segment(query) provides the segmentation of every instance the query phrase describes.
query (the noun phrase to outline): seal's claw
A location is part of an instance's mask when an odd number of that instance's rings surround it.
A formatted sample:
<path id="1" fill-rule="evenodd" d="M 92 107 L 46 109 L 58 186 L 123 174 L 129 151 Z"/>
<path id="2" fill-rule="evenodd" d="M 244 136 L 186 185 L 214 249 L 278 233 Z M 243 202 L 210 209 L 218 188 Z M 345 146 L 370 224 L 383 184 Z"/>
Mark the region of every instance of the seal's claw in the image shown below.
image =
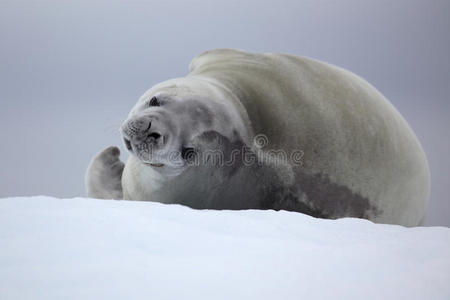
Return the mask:
<path id="1" fill-rule="evenodd" d="M 113 155 L 111 156 L 118 157 L 120 155 L 120 151 L 118 147 L 115 146 L 111 146 L 102 151 L 102 154 L 109 155 Z"/>

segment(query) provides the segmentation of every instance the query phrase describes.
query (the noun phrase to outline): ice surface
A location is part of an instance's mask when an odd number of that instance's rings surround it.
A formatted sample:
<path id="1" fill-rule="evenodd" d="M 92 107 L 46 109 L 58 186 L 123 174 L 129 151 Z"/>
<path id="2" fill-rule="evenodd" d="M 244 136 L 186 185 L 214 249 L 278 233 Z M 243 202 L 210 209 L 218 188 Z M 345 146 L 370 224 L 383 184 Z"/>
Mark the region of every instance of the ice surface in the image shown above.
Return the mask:
<path id="1" fill-rule="evenodd" d="M 327 220 L 317 219 L 299 213 L 249 210 L 235 211 L 193 210 L 183 206 L 144 202 L 101 200 L 80 198 L 62 199 L 40 196 L 38 197 L 0 199 L 0 299 L 409 299 L 450 299 L 450 229 L 442 227 L 405 228 L 400 226 L 374 224 L 366 220 L 354 219 Z"/>

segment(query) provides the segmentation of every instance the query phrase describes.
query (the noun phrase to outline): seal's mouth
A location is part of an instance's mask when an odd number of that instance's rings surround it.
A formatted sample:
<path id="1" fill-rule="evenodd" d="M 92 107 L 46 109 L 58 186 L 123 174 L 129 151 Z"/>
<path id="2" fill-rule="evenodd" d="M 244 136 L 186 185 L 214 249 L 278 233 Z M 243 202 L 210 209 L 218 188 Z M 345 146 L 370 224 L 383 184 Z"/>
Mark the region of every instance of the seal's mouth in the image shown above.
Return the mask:
<path id="1" fill-rule="evenodd" d="M 182 147 L 180 153 L 181 157 L 183 160 L 184 161 L 189 163 L 189 162 L 193 161 L 194 157 L 194 156 L 196 153 L 194 148 L 190 147 Z M 142 161 L 144 164 L 149 166 L 154 167 L 160 168 L 166 165 L 162 163 L 153 163 L 146 161 Z"/>
<path id="2" fill-rule="evenodd" d="M 190 163 L 194 161 L 194 157 L 196 153 L 194 148 L 190 147 L 186 147 L 182 146 L 181 151 L 177 153 L 183 161 L 183 165 L 187 163 Z M 161 168 L 165 166 L 166 166 L 166 164 L 158 162 L 152 162 L 146 161 L 141 159 L 141 161 L 144 165 L 156 168 Z M 178 161 L 174 162 L 174 166 L 178 165 L 176 163 L 181 164 L 181 162 Z M 172 166 L 170 160 L 168 166 Z"/>
<path id="3" fill-rule="evenodd" d="M 147 165 L 154 167 L 159 167 L 157 168 L 162 167 L 165 165 L 161 163 L 144 163 Z"/>
<path id="4" fill-rule="evenodd" d="M 132 143 L 128 138 L 124 137 L 123 139 L 126 147 L 131 153 L 139 158 L 143 164 L 148 166 L 155 167 L 159 168 L 165 166 L 165 164 L 157 162 L 150 162 L 150 157 L 153 156 L 149 154 L 155 151 L 159 151 L 162 149 L 154 148 L 160 146 L 164 147 L 164 140 L 159 146 L 156 142 L 158 139 L 162 140 L 165 138 L 160 134 L 155 132 L 150 134 L 149 133 L 147 140 L 137 145 Z"/>

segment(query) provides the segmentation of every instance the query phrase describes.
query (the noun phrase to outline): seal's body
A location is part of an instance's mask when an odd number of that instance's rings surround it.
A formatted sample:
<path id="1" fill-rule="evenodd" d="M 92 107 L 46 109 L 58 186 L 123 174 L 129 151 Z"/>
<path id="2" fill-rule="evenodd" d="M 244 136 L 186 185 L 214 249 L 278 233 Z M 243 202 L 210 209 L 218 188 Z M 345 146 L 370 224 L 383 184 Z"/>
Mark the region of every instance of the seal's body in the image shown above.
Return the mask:
<path id="1" fill-rule="evenodd" d="M 377 222 L 414 226 L 423 223 L 429 191 L 429 172 L 425 155 L 416 137 L 406 122 L 391 104 L 370 84 L 348 71 L 325 63 L 302 57 L 280 54 L 256 54 L 228 49 L 219 49 L 203 53 L 190 63 L 190 75 L 158 84 L 144 94 L 133 109 L 122 127 L 126 145 L 132 153 L 125 166 L 122 176 L 123 195 L 125 199 L 154 201 L 185 204 L 195 208 L 228 209 L 286 209 L 326 218 L 355 217 L 365 218 Z M 214 162 L 189 164 L 193 157 L 199 157 L 211 150 L 221 153 L 226 164 Z M 104 197 L 105 192 L 89 195 Z M 108 172 L 103 172 L 103 177 L 109 177 Z"/>

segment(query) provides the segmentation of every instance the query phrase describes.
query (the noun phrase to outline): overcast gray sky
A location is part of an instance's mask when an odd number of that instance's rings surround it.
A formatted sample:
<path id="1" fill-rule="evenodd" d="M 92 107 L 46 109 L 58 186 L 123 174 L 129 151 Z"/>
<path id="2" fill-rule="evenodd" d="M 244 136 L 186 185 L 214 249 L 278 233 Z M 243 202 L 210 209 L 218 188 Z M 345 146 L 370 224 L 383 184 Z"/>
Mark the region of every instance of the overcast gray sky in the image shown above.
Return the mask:
<path id="1" fill-rule="evenodd" d="M 85 196 L 83 177 L 91 156 L 108 145 L 122 145 L 118 127 L 141 94 L 156 83 L 187 74 L 190 59 L 208 49 L 226 47 L 258 52 L 282 52 L 308 56 L 346 68 L 365 78 L 383 93 L 405 117 L 420 139 L 428 156 L 432 174 L 432 191 L 428 214 L 428 225 L 450 225 L 449 181 L 450 123 L 447 116 L 450 112 L 450 0 L 332 1 L 313 0 L 211 1 L 40 1 L 0 0 L 0 136 L 2 143 L 0 150 L 0 197 L 44 194 L 61 197 Z"/>

